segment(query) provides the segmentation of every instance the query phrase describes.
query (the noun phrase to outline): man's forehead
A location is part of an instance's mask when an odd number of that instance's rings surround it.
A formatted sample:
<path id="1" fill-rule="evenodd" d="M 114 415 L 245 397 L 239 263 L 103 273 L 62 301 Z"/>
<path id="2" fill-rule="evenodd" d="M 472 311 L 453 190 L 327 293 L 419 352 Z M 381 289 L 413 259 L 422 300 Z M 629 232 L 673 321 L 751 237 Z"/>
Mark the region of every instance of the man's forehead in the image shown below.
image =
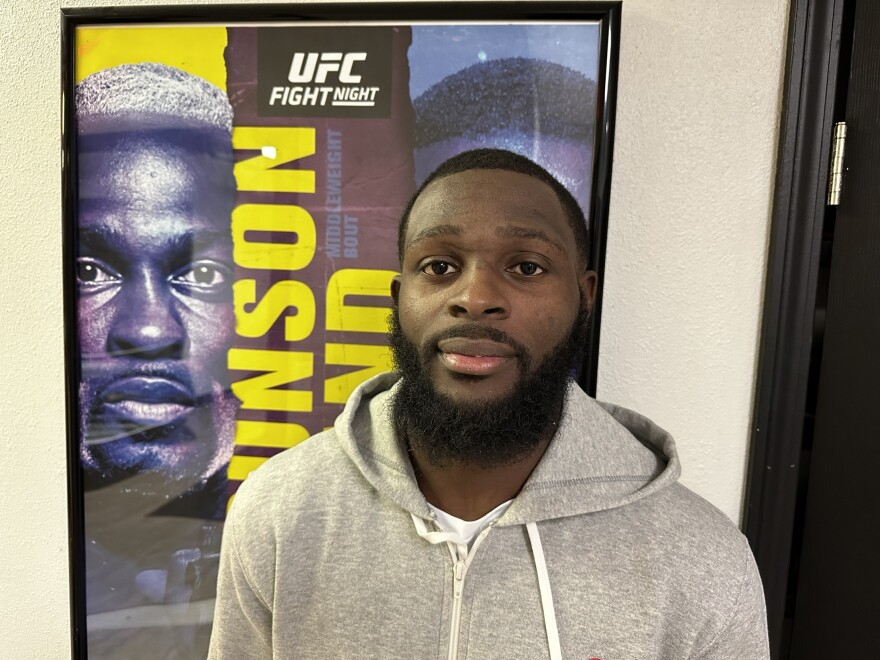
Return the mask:
<path id="1" fill-rule="evenodd" d="M 134 148 L 124 151 L 118 150 L 111 155 L 108 169 L 104 171 L 104 185 L 116 190 L 125 191 L 135 199 L 148 201 L 163 199 L 170 203 L 182 203 L 193 194 L 193 189 L 198 185 L 199 179 L 196 174 L 194 165 L 184 152 L 166 146 L 152 145 L 138 145 Z"/>
<path id="2" fill-rule="evenodd" d="M 229 164 L 213 161 L 208 154 L 161 142 L 137 139 L 131 140 L 121 139 L 106 148 L 87 151 L 80 154 L 80 186 L 79 195 L 81 207 L 122 208 L 148 210 L 161 208 L 187 210 L 197 206 L 213 206 L 230 195 L 232 181 Z"/>
<path id="3" fill-rule="evenodd" d="M 529 175 L 503 170 L 469 170 L 440 178 L 428 185 L 413 205 L 407 229 L 407 245 L 424 232 L 433 232 L 432 227 L 447 226 L 445 233 L 450 233 L 447 227 L 458 226 L 463 231 L 482 222 L 492 222 L 496 227 L 501 225 L 535 227 L 565 239 L 574 238 L 567 236 L 571 231 L 561 204 L 554 190 L 547 184 Z M 511 230 L 506 233 L 511 237 L 517 230 Z"/>

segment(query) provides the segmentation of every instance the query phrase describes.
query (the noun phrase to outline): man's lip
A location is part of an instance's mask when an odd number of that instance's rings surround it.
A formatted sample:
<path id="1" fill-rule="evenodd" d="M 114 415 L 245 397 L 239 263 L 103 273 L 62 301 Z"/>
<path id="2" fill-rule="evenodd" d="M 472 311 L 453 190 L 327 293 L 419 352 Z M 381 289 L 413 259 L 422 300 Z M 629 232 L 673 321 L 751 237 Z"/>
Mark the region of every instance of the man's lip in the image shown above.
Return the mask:
<path id="1" fill-rule="evenodd" d="M 174 422 L 190 413 L 195 405 L 195 399 L 189 387 L 176 380 L 153 376 L 128 376 L 113 381 L 101 391 L 101 399 L 105 416 L 116 417 L 119 421 L 133 423 L 142 426 L 160 426 Z"/>
<path id="2" fill-rule="evenodd" d="M 105 403 L 113 403 L 124 400 L 131 400 L 146 403 L 171 403 L 189 405 L 193 405 L 194 397 L 189 387 L 179 381 L 163 377 L 151 376 L 128 376 L 114 380 L 102 389 L 101 397 Z"/>
<path id="3" fill-rule="evenodd" d="M 516 354 L 513 348 L 506 344 L 488 340 L 478 340 L 463 338 L 450 338 L 438 342 L 441 360 L 449 370 L 458 373 L 475 376 L 489 376 L 501 370 Z"/>
<path id="4" fill-rule="evenodd" d="M 490 340 L 482 339 L 472 339 L 460 337 L 445 339 L 438 342 L 438 348 L 443 353 L 458 354 L 463 356 L 476 357 L 491 357 L 506 358 L 513 357 L 516 353 L 514 349 L 507 344 Z"/>

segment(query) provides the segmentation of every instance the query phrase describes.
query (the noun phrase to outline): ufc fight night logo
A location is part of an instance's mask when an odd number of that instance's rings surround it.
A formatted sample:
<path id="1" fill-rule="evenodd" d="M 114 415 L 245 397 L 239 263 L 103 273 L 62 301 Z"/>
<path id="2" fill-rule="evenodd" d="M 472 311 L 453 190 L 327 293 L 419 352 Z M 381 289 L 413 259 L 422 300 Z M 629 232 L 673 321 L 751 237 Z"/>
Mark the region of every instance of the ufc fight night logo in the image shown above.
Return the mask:
<path id="1" fill-rule="evenodd" d="M 339 52 L 323 53 L 297 53 L 293 54 L 288 80 L 292 83 L 326 83 L 329 74 L 336 73 L 340 85 L 334 86 L 286 87 L 273 87 L 270 98 L 269 104 L 281 103 L 295 106 L 300 105 L 325 105 L 329 102 L 332 106 L 373 107 L 379 87 L 373 86 L 369 87 L 359 86 L 362 76 L 353 73 L 354 63 L 367 60 L 367 52 L 343 53 Z"/>
<path id="2" fill-rule="evenodd" d="M 385 117 L 389 116 L 391 84 L 391 28 L 341 27 L 306 27 L 260 28 L 258 32 L 258 111 L 260 115 L 274 116 L 333 117 Z"/>

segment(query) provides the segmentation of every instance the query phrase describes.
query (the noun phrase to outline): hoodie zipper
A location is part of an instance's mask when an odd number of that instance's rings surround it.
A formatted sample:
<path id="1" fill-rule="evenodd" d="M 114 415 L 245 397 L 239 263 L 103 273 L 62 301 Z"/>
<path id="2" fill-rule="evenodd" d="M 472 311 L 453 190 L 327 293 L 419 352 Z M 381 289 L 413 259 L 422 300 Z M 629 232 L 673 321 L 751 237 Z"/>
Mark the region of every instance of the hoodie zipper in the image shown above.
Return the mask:
<path id="1" fill-rule="evenodd" d="M 452 617 L 450 629 L 450 640 L 448 656 L 449 660 L 456 660 L 458 656 L 458 642 L 460 631 L 461 605 L 464 576 L 466 572 L 466 562 L 456 558 L 453 568 L 453 602 Z"/>
<path id="2" fill-rule="evenodd" d="M 450 638 L 448 660 L 457 660 L 458 654 L 463 589 L 465 577 L 476 550 L 488 533 L 494 523 L 491 524 L 479 534 L 469 552 L 466 546 L 447 541 L 453 560 L 453 598 L 452 617 L 450 627 Z M 462 547 L 464 552 L 459 552 Z"/>

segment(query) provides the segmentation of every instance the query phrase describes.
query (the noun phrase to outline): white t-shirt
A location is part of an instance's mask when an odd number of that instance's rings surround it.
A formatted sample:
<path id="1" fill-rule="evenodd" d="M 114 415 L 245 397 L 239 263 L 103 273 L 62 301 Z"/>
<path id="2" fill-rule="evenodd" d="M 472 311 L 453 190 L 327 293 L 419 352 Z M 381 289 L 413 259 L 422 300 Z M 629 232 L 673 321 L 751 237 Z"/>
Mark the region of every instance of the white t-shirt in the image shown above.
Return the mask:
<path id="1" fill-rule="evenodd" d="M 493 521 L 499 518 L 509 507 L 513 500 L 511 498 L 477 520 L 473 521 L 466 521 L 453 516 L 430 504 L 430 509 L 435 513 L 437 525 L 445 532 L 457 535 L 459 538 L 458 542 L 469 547 L 471 543 L 479 534 L 484 529 Z"/>

